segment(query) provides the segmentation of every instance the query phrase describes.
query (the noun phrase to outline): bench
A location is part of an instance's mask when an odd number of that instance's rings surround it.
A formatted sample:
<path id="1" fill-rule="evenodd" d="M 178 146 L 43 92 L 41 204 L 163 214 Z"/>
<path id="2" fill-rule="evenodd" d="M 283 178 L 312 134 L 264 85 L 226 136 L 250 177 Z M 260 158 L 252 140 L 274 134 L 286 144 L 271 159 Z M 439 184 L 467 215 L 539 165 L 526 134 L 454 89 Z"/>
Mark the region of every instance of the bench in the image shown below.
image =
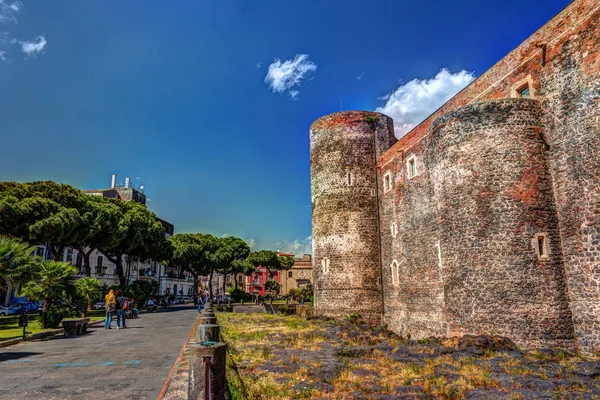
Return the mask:
<path id="1" fill-rule="evenodd" d="M 86 333 L 87 331 L 88 324 L 90 320 L 89 318 L 80 318 L 76 319 L 66 319 L 62 321 L 62 323 L 64 330 L 64 336 L 74 336 Z"/>

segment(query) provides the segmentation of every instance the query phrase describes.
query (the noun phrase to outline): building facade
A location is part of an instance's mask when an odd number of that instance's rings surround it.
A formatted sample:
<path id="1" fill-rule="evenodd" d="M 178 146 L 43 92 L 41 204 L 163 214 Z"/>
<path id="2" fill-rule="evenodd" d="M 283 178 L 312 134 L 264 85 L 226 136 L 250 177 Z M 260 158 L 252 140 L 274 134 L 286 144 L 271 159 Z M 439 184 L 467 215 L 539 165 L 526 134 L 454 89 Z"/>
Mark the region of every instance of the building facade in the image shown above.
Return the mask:
<path id="1" fill-rule="evenodd" d="M 391 120 L 383 114 L 351 111 L 332 114 L 315 121 L 310 127 L 313 224 L 313 253 L 317 267 L 315 271 L 315 311 L 322 315 L 339 316 L 354 310 L 373 322 L 386 322 L 393 331 L 416 338 L 436 335 L 493 334 L 506 335 L 522 346 L 563 346 L 593 353 L 600 345 L 600 240 L 600 6 L 597 0 L 576 0 L 399 141 L 395 139 Z"/>
<path id="2" fill-rule="evenodd" d="M 313 271 L 312 258 L 311 254 L 305 254 L 301 257 L 295 258 L 295 262 L 290 270 L 286 271 L 281 271 L 280 277 L 281 291 L 281 295 L 287 295 L 291 289 L 302 289 L 313 283 Z"/>

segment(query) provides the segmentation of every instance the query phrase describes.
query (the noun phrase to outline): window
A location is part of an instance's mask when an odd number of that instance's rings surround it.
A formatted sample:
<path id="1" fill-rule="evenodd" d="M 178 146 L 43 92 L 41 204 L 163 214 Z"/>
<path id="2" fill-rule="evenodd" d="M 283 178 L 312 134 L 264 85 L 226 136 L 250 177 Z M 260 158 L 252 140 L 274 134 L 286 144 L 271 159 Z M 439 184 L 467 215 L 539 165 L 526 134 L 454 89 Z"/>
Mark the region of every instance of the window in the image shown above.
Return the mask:
<path id="1" fill-rule="evenodd" d="M 348 186 L 353 186 L 354 182 L 354 174 L 349 172 L 347 174 L 347 182 Z"/>
<path id="2" fill-rule="evenodd" d="M 398 260 L 393 260 L 392 265 L 391 263 L 392 282 L 393 286 L 399 286 L 399 265 L 397 261 Z"/>
<path id="3" fill-rule="evenodd" d="M 545 260 L 549 259 L 550 251 L 550 247 L 548 238 L 546 233 L 538 233 L 532 240 L 532 246 L 537 255 L 539 260 Z"/>
<path id="4" fill-rule="evenodd" d="M 330 260 L 327 258 L 323 258 L 321 262 L 322 268 L 323 273 L 326 274 L 329 272 Z"/>
<path id="5" fill-rule="evenodd" d="M 371 189 L 371 195 L 373 198 L 376 194 L 376 193 L 375 189 Z"/>
<path id="6" fill-rule="evenodd" d="M 305 278 L 306 276 L 306 272 L 304 271 L 299 271 L 298 273 L 298 277 L 301 278 Z"/>
<path id="7" fill-rule="evenodd" d="M 397 225 L 394 221 L 391 225 L 391 233 L 392 237 L 396 237 L 398 232 Z"/>
<path id="8" fill-rule="evenodd" d="M 96 266 L 95 270 L 97 274 L 102 274 L 104 273 L 103 262 L 103 256 L 98 256 L 97 259 Z"/>
<path id="9" fill-rule="evenodd" d="M 392 179 L 391 174 L 392 173 L 388 172 L 386 173 L 385 173 L 383 178 L 384 192 L 386 192 L 392 189 Z"/>
<path id="10" fill-rule="evenodd" d="M 524 98 L 531 99 L 535 98 L 534 88 L 533 81 L 532 77 L 529 75 L 513 84 L 511 88 L 511 97 L 516 98 Z"/>
<path id="11" fill-rule="evenodd" d="M 416 160 L 415 156 L 411 156 L 407 161 L 407 171 L 408 179 L 410 179 L 416 176 L 417 175 Z"/>
<path id="12" fill-rule="evenodd" d="M 528 84 L 523 87 L 517 90 L 518 96 L 518 97 L 525 98 L 531 98 L 531 92 Z"/>
<path id="13" fill-rule="evenodd" d="M 35 251 L 35 256 L 39 257 L 44 258 L 45 250 L 45 248 L 43 247 L 37 247 Z"/>
<path id="14" fill-rule="evenodd" d="M 71 263 L 72 263 L 73 259 L 73 250 L 72 248 L 68 248 L 67 250 L 66 257 L 66 262 Z"/>
<path id="15" fill-rule="evenodd" d="M 292 271 L 288 271 L 288 278 L 292 278 L 293 276 L 293 272 Z"/>

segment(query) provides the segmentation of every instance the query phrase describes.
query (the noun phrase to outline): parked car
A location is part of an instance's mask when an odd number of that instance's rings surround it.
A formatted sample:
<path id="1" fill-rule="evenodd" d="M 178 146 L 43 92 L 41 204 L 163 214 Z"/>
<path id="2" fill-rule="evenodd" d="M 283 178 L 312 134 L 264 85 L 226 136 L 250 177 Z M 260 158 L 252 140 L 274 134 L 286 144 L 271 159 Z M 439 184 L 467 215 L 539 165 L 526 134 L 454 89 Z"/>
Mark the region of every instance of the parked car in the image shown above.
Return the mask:
<path id="1" fill-rule="evenodd" d="M 92 308 L 96 310 L 103 309 L 105 308 L 105 302 L 103 301 L 99 301 L 95 303 L 94 303 L 92 307 Z"/>
<path id="2" fill-rule="evenodd" d="M 28 314 L 33 314 L 41 312 L 41 309 L 36 303 L 32 302 L 24 302 L 22 303 L 16 303 L 11 305 L 8 309 L 8 315 L 12 315 L 19 314 L 23 309 L 27 311 Z"/>
<path id="3" fill-rule="evenodd" d="M 1 306 L 0 307 L 0 316 L 5 316 L 9 315 L 9 307 Z"/>

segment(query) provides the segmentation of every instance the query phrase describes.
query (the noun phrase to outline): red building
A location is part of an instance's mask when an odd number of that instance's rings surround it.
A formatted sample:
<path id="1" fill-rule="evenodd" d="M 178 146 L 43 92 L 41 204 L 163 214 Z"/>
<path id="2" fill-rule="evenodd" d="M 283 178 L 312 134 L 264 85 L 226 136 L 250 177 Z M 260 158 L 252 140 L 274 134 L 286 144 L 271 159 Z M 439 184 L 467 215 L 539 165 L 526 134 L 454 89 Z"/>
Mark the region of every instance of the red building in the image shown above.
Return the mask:
<path id="1" fill-rule="evenodd" d="M 265 295 L 265 285 L 269 278 L 269 273 L 266 267 L 259 266 L 256 271 L 246 278 L 246 292 L 255 295 Z M 281 271 L 273 271 L 273 279 L 281 284 Z M 293 257 L 293 254 L 278 252 L 276 253 L 280 256 L 286 256 Z"/>
<path id="2" fill-rule="evenodd" d="M 247 279 L 247 283 L 246 287 L 248 288 L 247 292 L 254 295 L 265 295 L 265 285 L 269 278 L 269 273 L 266 267 L 259 266 L 256 271 L 251 274 Z M 275 271 L 273 275 L 273 280 L 279 281 L 279 272 Z"/>

